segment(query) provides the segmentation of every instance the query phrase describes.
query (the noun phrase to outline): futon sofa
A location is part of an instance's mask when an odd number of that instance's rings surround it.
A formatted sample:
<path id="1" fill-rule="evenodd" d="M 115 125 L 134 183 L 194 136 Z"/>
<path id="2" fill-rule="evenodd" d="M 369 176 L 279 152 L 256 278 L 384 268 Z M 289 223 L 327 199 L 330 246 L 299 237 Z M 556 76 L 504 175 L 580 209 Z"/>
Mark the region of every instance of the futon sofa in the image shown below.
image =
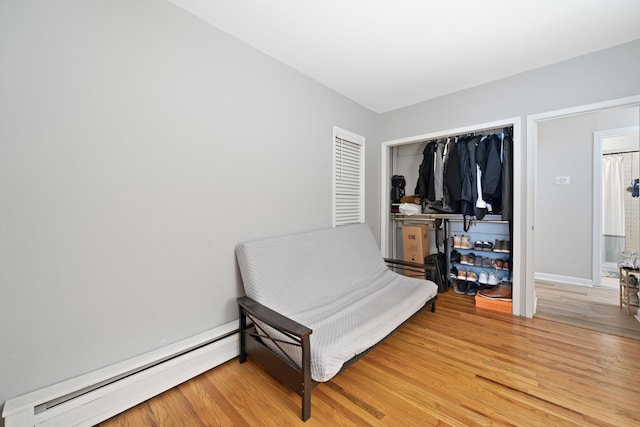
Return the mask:
<path id="1" fill-rule="evenodd" d="M 241 337 L 240 362 L 244 363 L 249 356 L 279 380 L 290 387 L 302 397 L 302 419 L 306 421 L 310 417 L 311 391 L 318 383 L 327 381 L 347 367 L 422 309 L 430 306 L 434 312 L 438 288 L 433 281 L 408 277 L 390 270 L 387 262 L 403 268 L 422 268 L 420 264 L 408 263 L 383 259 L 370 230 L 366 224 L 352 225 L 242 243 L 235 249 L 246 296 L 238 298 Z"/>

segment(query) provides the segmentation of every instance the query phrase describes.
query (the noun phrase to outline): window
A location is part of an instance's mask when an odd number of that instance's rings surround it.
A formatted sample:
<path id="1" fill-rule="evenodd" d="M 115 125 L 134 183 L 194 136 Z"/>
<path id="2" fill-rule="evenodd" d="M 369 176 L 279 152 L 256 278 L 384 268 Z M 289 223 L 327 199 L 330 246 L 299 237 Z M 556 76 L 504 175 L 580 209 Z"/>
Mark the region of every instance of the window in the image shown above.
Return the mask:
<path id="1" fill-rule="evenodd" d="M 334 126 L 333 131 L 333 226 L 364 222 L 364 137 L 351 133 Z"/>

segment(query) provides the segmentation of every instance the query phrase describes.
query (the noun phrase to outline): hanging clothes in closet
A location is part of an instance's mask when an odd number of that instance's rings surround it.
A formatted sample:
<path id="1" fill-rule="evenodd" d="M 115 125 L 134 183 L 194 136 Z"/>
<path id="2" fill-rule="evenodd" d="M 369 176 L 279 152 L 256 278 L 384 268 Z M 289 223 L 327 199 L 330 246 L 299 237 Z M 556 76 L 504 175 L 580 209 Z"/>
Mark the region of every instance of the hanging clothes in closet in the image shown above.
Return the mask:
<path id="1" fill-rule="evenodd" d="M 419 176 L 415 192 L 423 201 L 424 208 L 442 212 L 460 213 L 481 219 L 488 213 L 501 214 L 503 220 L 510 220 L 512 213 L 512 140 L 509 128 L 502 133 L 483 135 L 466 135 L 427 143 L 423 151 L 423 159 L 419 168 Z"/>
<path id="2" fill-rule="evenodd" d="M 435 158 L 437 150 L 437 141 L 432 141 L 426 145 L 423 151 L 423 159 L 419 167 L 419 175 L 418 180 L 414 194 L 419 196 L 423 200 L 436 201 L 435 178 Z"/>

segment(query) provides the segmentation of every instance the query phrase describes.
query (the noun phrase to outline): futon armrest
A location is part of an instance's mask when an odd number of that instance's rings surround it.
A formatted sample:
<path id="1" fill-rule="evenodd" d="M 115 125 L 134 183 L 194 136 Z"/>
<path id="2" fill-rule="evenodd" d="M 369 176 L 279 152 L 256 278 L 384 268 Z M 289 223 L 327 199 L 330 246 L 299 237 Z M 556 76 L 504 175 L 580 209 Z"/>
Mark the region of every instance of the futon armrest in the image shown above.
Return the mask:
<path id="1" fill-rule="evenodd" d="M 247 314 L 256 318 L 276 329 L 280 331 L 286 332 L 298 337 L 304 337 L 309 335 L 313 332 L 311 329 L 275 311 L 267 307 L 248 297 L 244 296 L 237 299 L 238 304 Z"/>
<path id="2" fill-rule="evenodd" d="M 414 273 L 413 276 L 417 274 L 423 277 L 428 280 L 434 268 L 432 265 L 423 264 L 414 262 L 395 259 L 385 258 L 384 260 L 389 268 L 396 272 L 403 273 L 403 274 L 410 273 Z"/>
<path id="3" fill-rule="evenodd" d="M 407 261 L 395 259 L 385 258 L 384 261 L 390 266 L 403 266 L 420 269 L 425 270 L 429 268 L 430 266 L 426 264 L 418 263 Z"/>

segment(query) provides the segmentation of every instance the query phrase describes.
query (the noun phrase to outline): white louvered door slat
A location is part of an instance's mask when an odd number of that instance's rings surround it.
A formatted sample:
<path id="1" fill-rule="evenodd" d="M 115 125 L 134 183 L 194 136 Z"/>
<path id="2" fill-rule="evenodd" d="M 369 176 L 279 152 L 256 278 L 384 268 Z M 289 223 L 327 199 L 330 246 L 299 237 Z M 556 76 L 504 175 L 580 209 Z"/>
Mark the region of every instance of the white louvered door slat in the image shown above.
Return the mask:
<path id="1" fill-rule="evenodd" d="M 335 226 L 364 222 L 364 138 L 334 127 L 333 166 L 334 170 L 333 179 L 333 222 Z"/>

